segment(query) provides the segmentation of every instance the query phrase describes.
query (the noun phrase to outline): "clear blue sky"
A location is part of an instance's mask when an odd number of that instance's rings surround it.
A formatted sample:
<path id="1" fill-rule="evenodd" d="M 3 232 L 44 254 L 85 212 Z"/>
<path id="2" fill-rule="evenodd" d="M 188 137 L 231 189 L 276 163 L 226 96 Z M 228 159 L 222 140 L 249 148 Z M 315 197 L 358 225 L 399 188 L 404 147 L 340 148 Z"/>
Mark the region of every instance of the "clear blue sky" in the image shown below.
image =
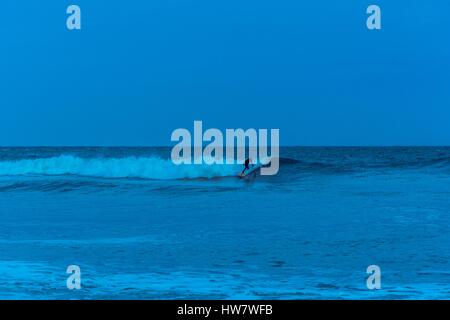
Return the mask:
<path id="1" fill-rule="evenodd" d="M 109 0 L 33 1 L 2 0 L 0 7 L 0 145 L 170 145 L 171 130 L 181 127 L 191 128 L 194 120 L 203 120 L 205 127 L 230 128 L 280 128 L 282 145 L 450 145 L 450 2 L 446 0 L 423 1 L 361 0 L 355 1 L 245 0 L 191 0 L 113 1 Z M 69 4 L 78 4 L 82 10 L 82 30 L 71 32 L 66 29 L 66 9 Z M 366 27 L 366 9 L 369 4 L 379 4 L 382 10 L 382 31 L 369 31 Z"/>

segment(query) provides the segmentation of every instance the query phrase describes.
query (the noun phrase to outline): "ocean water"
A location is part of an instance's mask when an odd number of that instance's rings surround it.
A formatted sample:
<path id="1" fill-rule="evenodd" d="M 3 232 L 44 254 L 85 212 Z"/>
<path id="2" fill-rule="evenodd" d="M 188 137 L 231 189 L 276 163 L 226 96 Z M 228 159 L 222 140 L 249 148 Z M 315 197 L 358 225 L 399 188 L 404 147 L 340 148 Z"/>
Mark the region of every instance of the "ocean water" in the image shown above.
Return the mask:
<path id="1" fill-rule="evenodd" d="M 241 166 L 175 166 L 169 161 L 170 148 L 0 148 L 0 299 L 333 299 L 450 299 L 450 148 L 281 148 L 280 173 L 275 176 L 260 176 L 246 180 L 235 178 Z M 81 269 L 81 290 L 69 290 L 66 286 L 68 265 L 78 265 Z M 381 269 L 381 290 L 367 290 L 368 265 L 378 265 Z"/>

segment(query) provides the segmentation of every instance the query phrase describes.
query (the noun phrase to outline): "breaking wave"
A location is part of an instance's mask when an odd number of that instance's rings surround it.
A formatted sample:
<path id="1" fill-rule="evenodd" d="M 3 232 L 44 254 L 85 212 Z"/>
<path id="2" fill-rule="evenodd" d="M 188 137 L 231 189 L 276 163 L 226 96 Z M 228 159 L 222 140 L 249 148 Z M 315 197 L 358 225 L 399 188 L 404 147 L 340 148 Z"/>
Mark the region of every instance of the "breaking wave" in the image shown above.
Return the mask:
<path id="1" fill-rule="evenodd" d="M 181 179 L 211 178 L 231 176 L 235 176 L 239 171 L 240 165 L 222 165 L 218 164 L 210 165 L 174 165 L 170 159 L 164 159 L 156 157 L 137 157 L 115 158 L 85 158 L 69 155 L 62 155 L 56 157 L 32 159 L 26 159 L 11 161 L 0 161 L 0 176 L 33 175 L 73 175 L 94 177 L 101 178 L 135 178 L 160 180 Z"/>

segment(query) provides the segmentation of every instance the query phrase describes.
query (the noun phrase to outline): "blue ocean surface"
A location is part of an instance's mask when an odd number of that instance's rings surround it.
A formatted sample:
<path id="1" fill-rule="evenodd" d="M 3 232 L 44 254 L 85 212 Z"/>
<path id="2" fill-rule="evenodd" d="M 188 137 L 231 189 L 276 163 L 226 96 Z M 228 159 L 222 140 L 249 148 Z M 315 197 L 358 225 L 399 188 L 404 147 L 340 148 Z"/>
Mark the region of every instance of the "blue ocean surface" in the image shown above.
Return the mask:
<path id="1" fill-rule="evenodd" d="M 170 159 L 170 148 L 0 148 L 0 298 L 6 299 L 450 299 L 450 147 L 408 148 L 321 148 L 292 147 L 280 149 L 280 170 L 277 175 L 243 179 L 236 178 L 242 166 L 173 165 Z M 78 265 L 81 269 L 81 290 L 69 290 L 66 286 L 68 265 Z M 377 264 L 381 269 L 381 290 L 368 290 L 366 268 Z"/>

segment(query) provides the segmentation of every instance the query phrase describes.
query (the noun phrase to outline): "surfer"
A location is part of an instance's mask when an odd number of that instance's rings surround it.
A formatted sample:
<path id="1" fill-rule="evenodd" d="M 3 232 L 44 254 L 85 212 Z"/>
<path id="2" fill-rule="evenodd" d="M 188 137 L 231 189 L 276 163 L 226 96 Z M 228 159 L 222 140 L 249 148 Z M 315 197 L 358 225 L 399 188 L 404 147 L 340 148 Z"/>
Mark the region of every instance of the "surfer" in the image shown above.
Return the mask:
<path id="1" fill-rule="evenodd" d="M 243 176 L 245 172 L 245 171 L 251 169 L 248 167 L 250 166 L 248 165 L 252 163 L 250 158 L 247 158 L 244 163 L 244 167 L 245 166 L 241 174 L 241 176 Z"/>

